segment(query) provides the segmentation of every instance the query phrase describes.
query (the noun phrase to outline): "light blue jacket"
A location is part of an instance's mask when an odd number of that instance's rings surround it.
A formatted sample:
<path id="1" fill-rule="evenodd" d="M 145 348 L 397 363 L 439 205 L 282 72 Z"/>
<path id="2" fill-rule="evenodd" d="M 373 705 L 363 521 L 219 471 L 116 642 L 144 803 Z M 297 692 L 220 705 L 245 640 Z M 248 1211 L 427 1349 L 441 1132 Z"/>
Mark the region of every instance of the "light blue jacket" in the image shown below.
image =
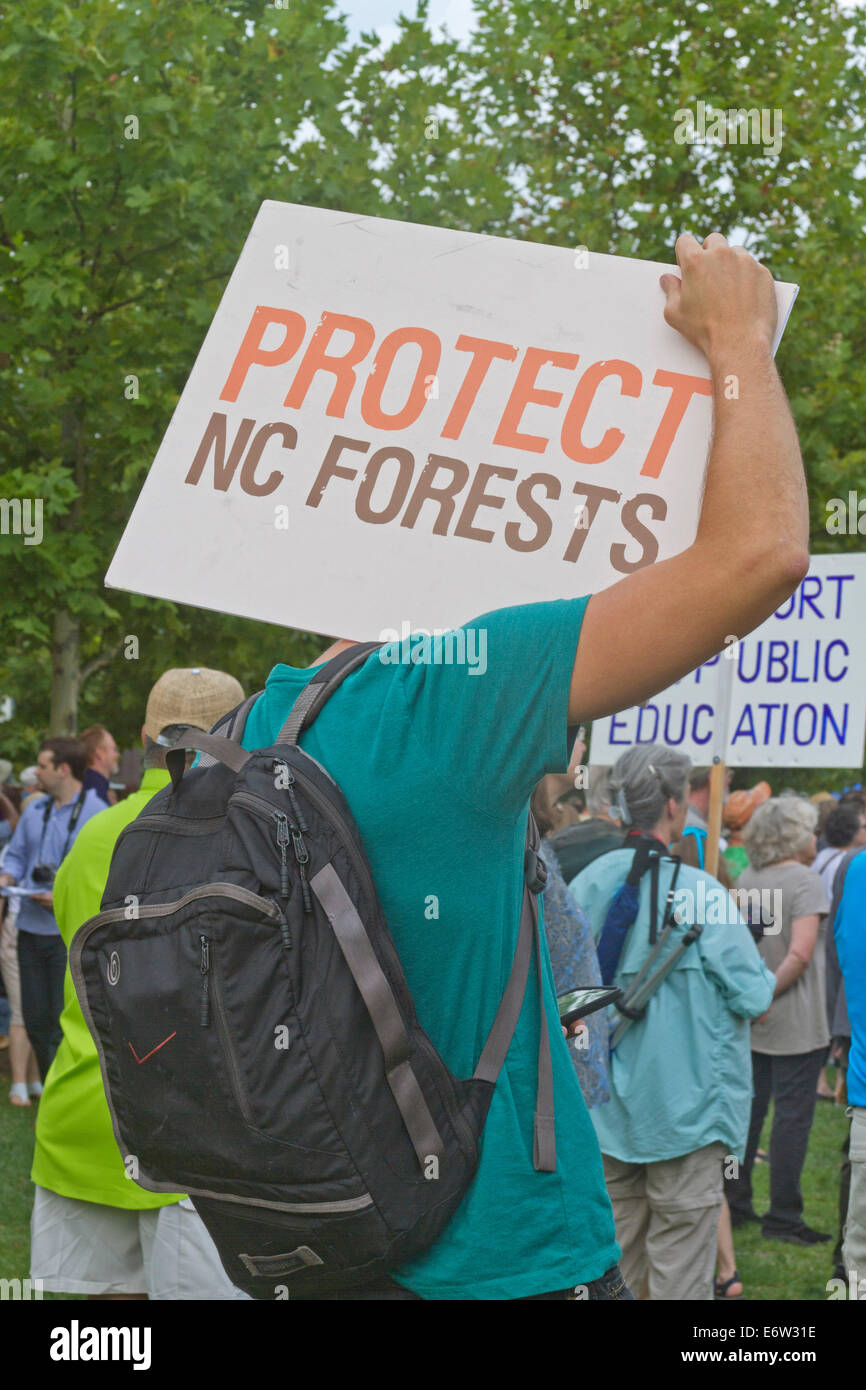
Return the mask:
<path id="1" fill-rule="evenodd" d="M 674 895 L 680 921 L 668 939 L 661 960 L 675 947 L 675 938 L 698 920 L 703 927 L 702 936 L 686 950 L 649 1002 L 644 1019 L 632 1024 L 612 1055 L 609 1079 L 612 1100 L 590 1111 L 602 1152 L 626 1162 L 647 1163 L 683 1156 L 715 1141 L 722 1141 L 730 1154 L 742 1159 L 746 1144 L 752 1093 L 749 1022 L 770 1007 L 776 978 L 762 962 L 752 936 L 722 885 L 706 872 L 682 864 Z M 569 889 L 586 913 L 597 941 L 611 902 L 630 869 L 634 850 L 623 848 L 600 856 L 571 881 Z M 650 874 L 641 879 L 638 915 L 628 934 L 613 982 L 624 989 L 637 973 L 649 950 Z M 671 860 L 662 860 L 659 878 L 659 914 L 661 918 L 674 867 Z M 613 1028 L 622 1017 L 611 1007 Z"/>

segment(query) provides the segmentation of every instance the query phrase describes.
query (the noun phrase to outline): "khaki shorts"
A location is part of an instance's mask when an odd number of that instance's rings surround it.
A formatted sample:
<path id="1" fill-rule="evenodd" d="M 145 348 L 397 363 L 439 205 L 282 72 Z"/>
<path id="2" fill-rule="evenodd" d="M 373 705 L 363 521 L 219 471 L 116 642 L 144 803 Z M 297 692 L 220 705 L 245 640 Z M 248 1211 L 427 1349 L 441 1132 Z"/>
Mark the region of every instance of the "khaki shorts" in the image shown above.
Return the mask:
<path id="1" fill-rule="evenodd" d="M 9 920 L 8 915 L 0 928 L 0 968 L 10 1008 L 10 1026 L 25 1026 L 21 1006 L 21 993 L 17 949 L 17 927 Z"/>
<path id="2" fill-rule="evenodd" d="M 146 1295 L 153 1300 L 249 1300 L 249 1296 L 229 1282 L 207 1230 L 188 1198 L 158 1209 L 130 1210 L 68 1198 L 36 1185 L 31 1227 L 31 1279 L 41 1279 L 44 1291 L 104 1296 L 109 1294 Z"/>

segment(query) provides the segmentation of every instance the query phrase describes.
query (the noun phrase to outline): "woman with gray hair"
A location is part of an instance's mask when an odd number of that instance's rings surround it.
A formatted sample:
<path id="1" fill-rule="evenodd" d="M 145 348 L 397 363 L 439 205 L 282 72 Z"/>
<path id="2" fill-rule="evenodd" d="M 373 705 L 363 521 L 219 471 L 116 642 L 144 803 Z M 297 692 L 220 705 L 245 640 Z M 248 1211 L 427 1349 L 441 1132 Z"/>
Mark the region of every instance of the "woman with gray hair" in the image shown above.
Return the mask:
<path id="1" fill-rule="evenodd" d="M 753 1098 L 746 1155 L 737 1177 L 727 1179 L 726 1190 L 734 1227 L 760 1218 L 764 1237 L 809 1247 L 832 1238 L 829 1234 L 811 1229 L 804 1221 L 800 1183 L 816 1102 L 816 1088 L 830 1038 L 826 1016 L 824 966 L 824 924 L 829 905 L 821 877 L 810 867 L 816 855 L 816 807 L 795 794 L 770 799 L 756 809 L 743 832 L 750 865 L 737 879 L 737 890 L 748 890 L 751 903 L 761 903 L 760 920 L 754 923 L 760 954 L 776 978 L 772 1007 L 753 1024 L 751 1032 Z M 770 1147 L 770 1207 L 761 1219 L 753 1210 L 751 1175 L 760 1136 L 771 1098 L 775 1101 Z"/>
<path id="2" fill-rule="evenodd" d="M 611 813 L 628 830 L 623 847 L 598 857 L 572 880 L 568 888 L 586 912 L 596 939 L 604 981 L 627 989 L 642 968 L 657 939 L 662 945 L 651 971 L 671 957 L 692 924 L 702 929 L 648 999 L 645 1013 L 629 1027 L 612 1053 L 609 1077 L 610 1101 L 592 1110 L 621 1249 L 623 1274 L 633 1291 L 654 1300 L 712 1300 L 719 1217 L 723 1201 L 722 1161 L 725 1155 L 743 1155 L 750 1105 L 748 1024 L 769 1006 L 775 982 L 725 889 L 704 870 L 674 861 L 667 847 L 681 837 L 687 811 L 689 758 L 662 745 L 639 745 L 626 750 L 610 771 Z M 669 933 L 662 943 L 663 920 L 673 917 Z M 614 1027 L 621 1017 L 612 1009 Z"/>

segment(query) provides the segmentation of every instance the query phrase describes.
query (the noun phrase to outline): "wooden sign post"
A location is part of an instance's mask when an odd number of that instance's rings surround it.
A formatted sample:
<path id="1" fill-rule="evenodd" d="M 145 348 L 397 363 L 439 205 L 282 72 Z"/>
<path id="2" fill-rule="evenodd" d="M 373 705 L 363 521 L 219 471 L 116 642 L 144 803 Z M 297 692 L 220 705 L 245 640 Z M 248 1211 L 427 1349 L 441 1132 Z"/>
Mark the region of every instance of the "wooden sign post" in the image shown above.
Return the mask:
<path id="1" fill-rule="evenodd" d="M 713 758 L 710 775 L 710 797 L 708 815 L 708 831 L 705 858 L 705 870 L 715 877 L 718 867 L 722 814 L 726 782 L 726 762 L 729 736 L 731 705 L 738 644 L 734 642 L 733 646 L 727 646 L 719 664 L 713 746 Z"/>

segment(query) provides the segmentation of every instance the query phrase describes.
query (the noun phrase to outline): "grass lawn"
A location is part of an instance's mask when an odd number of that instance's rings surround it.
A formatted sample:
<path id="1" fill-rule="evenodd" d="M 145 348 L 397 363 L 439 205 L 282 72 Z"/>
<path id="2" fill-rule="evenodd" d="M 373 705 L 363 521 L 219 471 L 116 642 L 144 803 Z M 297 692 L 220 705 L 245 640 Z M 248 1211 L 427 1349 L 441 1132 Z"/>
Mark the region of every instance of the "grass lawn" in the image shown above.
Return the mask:
<path id="1" fill-rule="evenodd" d="M 834 1233 L 834 1241 L 818 1247 L 808 1248 L 762 1241 L 759 1227 L 753 1223 L 734 1231 L 736 1256 L 745 1291 L 743 1300 L 827 1300 L 826 1284 L 832 1273 L 832 1253 L 837 1225 L 838 1177 L 847 1122 L 843 1110 L 827 1103 L 818 1102 L 803 1179 L 806 1222 L 813 1227 Z M 0 1278 L 26 1278 L 29 1273 L 29 1226 L 33 1190 L 29 1178 L 37 1109 L 18 1109 L 7 1104 L 8 1068 L 0 1063 L 0 1273 Z M 768 1205 L 769 1165 L 758 1164 L 754 1174 L 755 1209 L 761 1214 Z M 761 1147 L 769 1147 L 769 1120 Z M 45 1294 L 46 1298 L 76 1298 L 81 1296 Z"/>
<path id="2" fill-rule="evenodd" d="M 805 1222 L 815 1229 L 833 1233 L 833 1241 L 809 1248 L 762 1240 L 759 1224 L 750 1223 L 734 1231 L 734 1242 L 738 1268 L 744 1285 L 743 1300 L 827 1300 L 826 1284 L 833 1274 L 833 1254 L 838 1226 L 839 1171 L 842 1160 L 841 1148 L 848 1125 L 844 1110 L 826 1102 L 818 1101 L 802 1180 Z M 769 1164 L 756 1164 L 753 1173 L 754 1208 L 762 1215 L 769 1205 Z M 762 1136 L 761 1147 L 768 1151 L 772 1109 Z M 835 1084 L 835 1071 L 828 1069 L 831 1085 Z"/>

